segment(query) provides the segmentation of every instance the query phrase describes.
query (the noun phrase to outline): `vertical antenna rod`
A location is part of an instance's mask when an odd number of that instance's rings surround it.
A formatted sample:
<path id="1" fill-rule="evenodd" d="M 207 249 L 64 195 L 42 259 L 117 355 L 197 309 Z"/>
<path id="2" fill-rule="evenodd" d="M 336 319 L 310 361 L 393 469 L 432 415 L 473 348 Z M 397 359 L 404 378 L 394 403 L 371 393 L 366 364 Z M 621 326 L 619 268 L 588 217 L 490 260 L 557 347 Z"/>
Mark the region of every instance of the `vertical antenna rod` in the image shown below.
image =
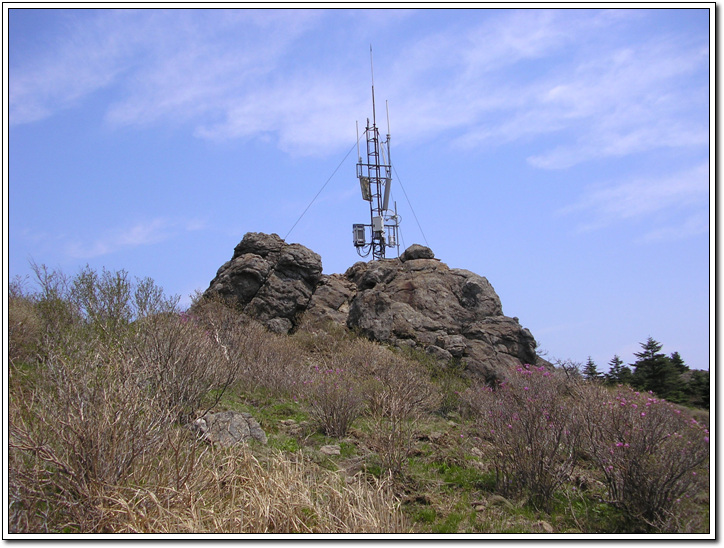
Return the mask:
<path id="1" fill-rule="evenodd" d="M 376 126 L 376 114 L 375 103 L 374 84 L 373 61 L 372 50 L 372 46 L 370 43 L 370 56 L 371 78 L 372 99 L 373 115 L 373 126 Z"/>

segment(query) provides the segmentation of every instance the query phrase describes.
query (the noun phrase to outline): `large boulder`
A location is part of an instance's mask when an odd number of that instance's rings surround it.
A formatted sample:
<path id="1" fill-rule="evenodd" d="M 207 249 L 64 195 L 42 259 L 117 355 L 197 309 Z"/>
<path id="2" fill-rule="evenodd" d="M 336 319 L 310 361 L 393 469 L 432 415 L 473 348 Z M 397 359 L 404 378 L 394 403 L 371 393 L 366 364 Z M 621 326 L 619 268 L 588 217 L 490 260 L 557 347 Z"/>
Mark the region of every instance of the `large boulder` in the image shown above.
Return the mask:
<path id="1" fill-rule="evenodd" d="M 445 362 L 455 358 L 464 361 L 470 371 L 485 377 L 495 377 L 501 366 L 525 363 L 536 363 L 535 341 L 528 330 L 520 326 L 517 319 L 504 316 L 500 300 L 488 280 L 467 270 L 450 268 L 426 254 L 406 254 L 404 260 L 390 259 L 356 264 L 347 271 L 346 277 L 357 285 L 357 292 L 350 304 L 347 326 L 358 330 L 370 338 L 395 345 L 419 348 Z"/>
<path id="2" fill-rule="evenodd" d="M 278 332 L 289 332 L 295 327 L 301 315 L 305 311 L 322 275 L 322 263 L 319 255 L 299 244 L 287 244 L 277 234 L 247 233 L 235 249 L 231 260 L 221 266 L 204 295 L 208 297 L 219 297 L 238 306 L 245 312 L 259 320 L 272 330 Z"/>

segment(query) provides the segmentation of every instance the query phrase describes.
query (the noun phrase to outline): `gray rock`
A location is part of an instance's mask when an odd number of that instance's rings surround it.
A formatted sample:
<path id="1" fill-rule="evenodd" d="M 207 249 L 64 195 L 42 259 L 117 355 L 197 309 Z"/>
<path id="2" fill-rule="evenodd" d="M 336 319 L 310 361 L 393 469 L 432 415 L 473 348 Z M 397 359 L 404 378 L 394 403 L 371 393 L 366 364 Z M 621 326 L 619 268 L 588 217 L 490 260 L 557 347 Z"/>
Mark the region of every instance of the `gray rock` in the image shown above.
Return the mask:
<path id="1" fill-rule="evenodd" d="M 500 300 L 488 280 L 467 270 L 450 268 L 437 260 L 422 257 L 403 261 L 387 260 L 356 264 L 347 271 L 346 277 L 357 285 L 357 291 L 350 303 L 347 325 L 372 339 L 397 345 L 420 346 L 443 362 L 456 358 L 464 360 L 471 372 L 486 377 L 495 377 L 501 366 L 536 362 L 535 343 L 529 331 L 522 328 L 515 319 L 503 316 Z"/>
<path id="2" fill-rule="evenodd" d="M 400 257 L 400 259 L 403 263 L 409 260 L 424 259 L 434 259 L 434 254 L 430 248 L 418 244 L 414 244 L 406 249 Z"/>
<path id="3" fill-rule="evenodd" d="M 357 292 L 357 286 L 343 275 L 339 274 L 333 274 L 329 276 L 322 276 L 318 286 L 311 299 L 305 315 L 305 320 L 314 325 L 323 325 L 328 322 L 345 325 L 349 311 L 350 304 Z"/>
<path id="4" fill-rule="evenodd" d="M 216 296 L 240 306 L 248 314 L 258 319 L 273 331 L 287 333 L 293 329 L 308 306 L 322 274 L 322 265 L 320 256 L 300 244 L 287 244 L 276 234 L 247 233 L 235 249 L 231 260 L 221 266 L 204 295 L 208 297 Z"/>
<path id="5" fill-rule="evenodd" d="M 435 345 L 430 345 L 425 348 L 427 353 L 435 357 L 439 361 L 446 362 L 451 361 L 453 357 L 451 353 L 443 348 Z"/>
<path id="6" fill-rule="evenodd" d="M 263 444 L 267 444 L 267 437 L 257 421 L 248 413 L 228 411 L 207 415 L 198 419 L 190 425 L 192 431 L 196 432 L 200 438 L 209 443 L 223 447 L 228 447 L 240 443 L 245 443 L 252 439 L 256 440 Z"/>
<path id="7" fill-rule="evenodd" d="M 319 450 L 322 454 L 329 456 L 340 455 L 341 449 L 339 445 L 324 445 L 326 446 L 322 446 Z"/>

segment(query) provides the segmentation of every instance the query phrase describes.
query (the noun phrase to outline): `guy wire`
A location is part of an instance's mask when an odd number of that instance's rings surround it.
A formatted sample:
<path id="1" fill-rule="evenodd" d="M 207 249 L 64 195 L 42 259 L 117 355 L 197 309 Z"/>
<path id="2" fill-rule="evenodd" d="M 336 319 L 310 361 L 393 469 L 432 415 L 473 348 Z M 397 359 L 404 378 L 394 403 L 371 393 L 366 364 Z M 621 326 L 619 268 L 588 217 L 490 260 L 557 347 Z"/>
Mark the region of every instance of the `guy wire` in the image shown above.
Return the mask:
<path id="1" fill-rule="evenodd" d="M 408 204 L 412 212 L 418 227 L 422 235 L 424 240 L 427 247 L 430 247 L 416 214 L 407 194 L 403 184 L 395 167 L 392 163 L 392 168 L 394 171 L 398 181 L 401 187 L 406 198 Z"/>
<path id="2" fill-rule="evenodd" d="M 307 206 L 299 217 L 292 226 L 284 237 L 285 241 L 289 235 L 293 230 L 315 201 L 343 164 L 346 160 L 350 153 L 354 150 L 357 145 L 359 141 L 359 136 L 357 141 L 350 149 L 339 164 L 332 173 L 311 201 Z"/>

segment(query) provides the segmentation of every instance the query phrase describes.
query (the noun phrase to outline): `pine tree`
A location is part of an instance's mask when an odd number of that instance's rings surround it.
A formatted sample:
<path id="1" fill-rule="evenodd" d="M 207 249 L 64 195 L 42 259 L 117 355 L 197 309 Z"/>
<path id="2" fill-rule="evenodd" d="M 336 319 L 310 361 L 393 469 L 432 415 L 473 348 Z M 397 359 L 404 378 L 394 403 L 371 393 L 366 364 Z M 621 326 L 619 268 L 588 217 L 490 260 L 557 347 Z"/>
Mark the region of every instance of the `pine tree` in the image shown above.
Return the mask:
<path id="1" fill-rule="evenodd" d="M 631 369 L 627 367 L 618 355 L 615 355 L 609 363 L 610 368 L 608 373 L 604 376 L 608 384 L 630 384 L 632 379 Z"/>
<path id="2" fill-rule="evenodd" d="M 678 352 L 673 352 L 670 356 L 670 360 L 675 369 L 681 374 L 689 370 L 688 366 L 686 365 L 684 361 L 681 357 Z"/>
<path id="3" fill-rule="evenodd" d="M 691 404 L 698 407 L 709 409 L 710 401 L 710 386 L 709 371 L 695 370 L 691 370 L 691 377 L 684 390 Z"/>
<path id="4" fill-rule="evenodd" d="M 639 389 L 653 392 L 660 397 L 673 401 L 681 401 L 680 374 L 669 357 L 660 352 L 662 347 L 660 343 L 649 337 L 645 343 L 641 343 L 642 351 L 633 355 L 639 359 L 633 364 L 634 370 L 632 376 L 632 385 Z"/>
<path id="5" fill-rule="evenodd" d="M 598 371 L 596 365 L 590 356 L 589 356 L 585 366 L 584 365 L 583 374 L 587 380 L 592 381 L 598 380 L 601 378 L 601 374 Z"/>

